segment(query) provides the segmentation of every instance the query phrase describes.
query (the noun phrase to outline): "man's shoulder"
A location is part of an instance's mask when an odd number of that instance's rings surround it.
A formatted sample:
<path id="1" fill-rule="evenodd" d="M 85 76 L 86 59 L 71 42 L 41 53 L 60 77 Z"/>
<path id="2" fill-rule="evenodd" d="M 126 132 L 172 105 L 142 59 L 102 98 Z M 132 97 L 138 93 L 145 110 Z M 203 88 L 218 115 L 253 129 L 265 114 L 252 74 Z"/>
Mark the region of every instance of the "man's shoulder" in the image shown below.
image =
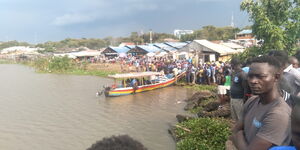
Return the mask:
<path id="1" fill-rule="evenodd" d="M 248 99 L 244 105 L 249 105 L 251 103 L 255 102 L 259 97 L 256 95 L 254 95 L 249 98 Z"/>
<path id="2" fill-rule="evenodd" d="M 259 97 L 255 95 L 249 98 L 248 99 L 245 103 L 244 106 L 244 110 L 246 110 L 250 109 L 253 105 L 257 104 Z"/>
<path id="3" fill-rule="evenodd" d="M 277 101 L 279 102 L 275 104 L 273 108 L 272 106 L 271 112 L 274 113 L 282 115 L 290 115 L 291 113 L 291 107 L 282 99 L 284 98 L 281 98 Z"/>

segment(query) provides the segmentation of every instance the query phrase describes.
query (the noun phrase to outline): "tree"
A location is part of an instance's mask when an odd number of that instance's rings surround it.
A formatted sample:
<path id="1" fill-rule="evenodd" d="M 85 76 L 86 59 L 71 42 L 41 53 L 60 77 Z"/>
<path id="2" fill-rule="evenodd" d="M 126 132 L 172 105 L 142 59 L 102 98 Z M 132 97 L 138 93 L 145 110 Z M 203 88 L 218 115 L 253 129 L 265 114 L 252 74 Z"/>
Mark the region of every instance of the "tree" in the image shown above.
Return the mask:
<path id="1" fill-rule="evenodd" d="M 16 46 L 33 46 L 28 43 L 24 42 L 20 42 L 13 40 L 15 41 L 10 41 L 1 43 L 0 46 L 0 50 L 4 49 L 5 48 Z"/>
<path id="2" fill-rule="evenodd" d="M 253 24 L 252 27 L 252 31 L 256 38 L 263 41 L 262 45 L 261 50 L 265 52 L 272 49 L 283 50 L 290 52 L 295 50 L 296 43 L 300 36 L 300 0 L 244 0 L 241 5 L 241 10 L 247 11 L 250 20 Z"/>
<path id="3" fill-rule="evenodd" d="M 229 26 L 227 27 L 217 27 L 210 25 L 208 26 L 204 26 L 202 29 L 194 31 L 194 33 L 192 34 L 183 35 L 181 38 L 181 41 L 191 41 L 197 39 L 206 39 L 211 41 L 212 40 L 221 40 L 225 41 L 230 39 L 234 39 L 235 38 L 235 34 L 241 29 L 237 28 L 234 28 Z"/>

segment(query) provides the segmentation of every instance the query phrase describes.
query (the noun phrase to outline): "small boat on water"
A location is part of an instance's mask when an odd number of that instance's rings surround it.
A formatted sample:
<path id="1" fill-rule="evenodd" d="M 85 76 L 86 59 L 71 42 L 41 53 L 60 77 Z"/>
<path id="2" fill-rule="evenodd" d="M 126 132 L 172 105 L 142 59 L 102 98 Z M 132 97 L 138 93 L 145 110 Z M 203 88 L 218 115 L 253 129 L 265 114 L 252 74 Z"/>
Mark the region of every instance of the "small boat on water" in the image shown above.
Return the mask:
<path id="1" fill-rule="evenodd" d="M 164 75 L 163 73 L 159 72 L 140 72 L 130 73 L 120 74 L 110 75 L 107 77 L 113 78 L 115 82 L 112 86 L 104 87 L 103 91 L 96 94 L 100 95 L 104 93 L 106 97 L 117 96 L 128 95 L 143 92 L 152 90 L 169 86 L 173 84 L 179 79 L 183 76 L 185 75 L 185 71 L 181 71 L 183 72 L 179 72 L 177 76 L 175 76 L 172 74 Z"/>

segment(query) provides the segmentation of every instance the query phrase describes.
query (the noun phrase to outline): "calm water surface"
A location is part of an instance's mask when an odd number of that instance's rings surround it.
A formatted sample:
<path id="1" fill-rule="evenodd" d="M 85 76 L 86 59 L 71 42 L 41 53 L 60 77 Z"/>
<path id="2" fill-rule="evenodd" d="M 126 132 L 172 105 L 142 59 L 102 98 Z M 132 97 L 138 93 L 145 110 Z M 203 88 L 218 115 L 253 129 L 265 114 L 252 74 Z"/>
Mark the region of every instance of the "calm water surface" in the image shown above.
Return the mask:
<path id="1" fill-rule="evenodd" d="M 151 150 L 175 150 L 175 144 L 172 138 L 167 134 L 168 125 L 176 122 L 175 115 L 179 113 L 186 113 L 183 111 L 184 103 L 176 103 L 192 94 L 190 90 L 179 87 L 170 87 L 138 94 L 120 97 L 110 98 L 105 98 L 104 96 L 96 97 L 95 93 L 104 85 L 112 83 L 112 80 L 104 78 L 89 76 L 59 75 L 51 74 L 38 74 L 31 68 L 19 65 L 0 65 L 0 149 L 11 150 L 36 150 L 40 149 L 47 150 L 83 150 L 89 147 L 98 140 L 112 135 L 127 134 L 140 141 Z"/>

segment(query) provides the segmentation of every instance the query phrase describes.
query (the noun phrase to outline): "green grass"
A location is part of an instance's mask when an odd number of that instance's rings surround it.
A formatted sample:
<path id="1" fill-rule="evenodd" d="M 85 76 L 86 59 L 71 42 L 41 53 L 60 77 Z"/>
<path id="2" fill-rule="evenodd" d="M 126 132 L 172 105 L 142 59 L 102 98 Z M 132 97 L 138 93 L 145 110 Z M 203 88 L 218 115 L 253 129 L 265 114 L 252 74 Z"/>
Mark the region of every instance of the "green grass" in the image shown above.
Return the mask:
<path id="1" fill-rule="evenodd" d="M 44 58 L 38 59 L 34 61 L 28 61 L 16 62 L 9 60 L 1 60 L 0 58 L 0 64 L 20 64 L 28 66 L 35 68 L 36 72 L 41 73 L 47 73 L 62 74 L 81 75 L 88 75 L 95 76 L 106 77 L 111 74 L 115 74 L 119 72 L 113 71 L 91 70 L 89 70 L 85 69 L 87 64 L 85 63 L 78 64 L 74 63 L 71 59 L 64 57 L 60 58 L 58 57 L 56 58 Z"/>
<path id="2" fill-rule="evenodd" d="M 17 64 L 12 60 L 10 60 L 0 59 L 0 64 Z"/>
<path id="3" fill-rule="evenodd" d="M 225 143 L 230 133 L 230 125 L 228 121 L 222 118 L 195 118 L 197 119 L 193 119 L 177 124 L 177 128 L 175 130 L 176 137 L 180 138 L 179 139 L 177 143 L 177 149 L 180 150 L 224 150 L 225 148 Z"/>

